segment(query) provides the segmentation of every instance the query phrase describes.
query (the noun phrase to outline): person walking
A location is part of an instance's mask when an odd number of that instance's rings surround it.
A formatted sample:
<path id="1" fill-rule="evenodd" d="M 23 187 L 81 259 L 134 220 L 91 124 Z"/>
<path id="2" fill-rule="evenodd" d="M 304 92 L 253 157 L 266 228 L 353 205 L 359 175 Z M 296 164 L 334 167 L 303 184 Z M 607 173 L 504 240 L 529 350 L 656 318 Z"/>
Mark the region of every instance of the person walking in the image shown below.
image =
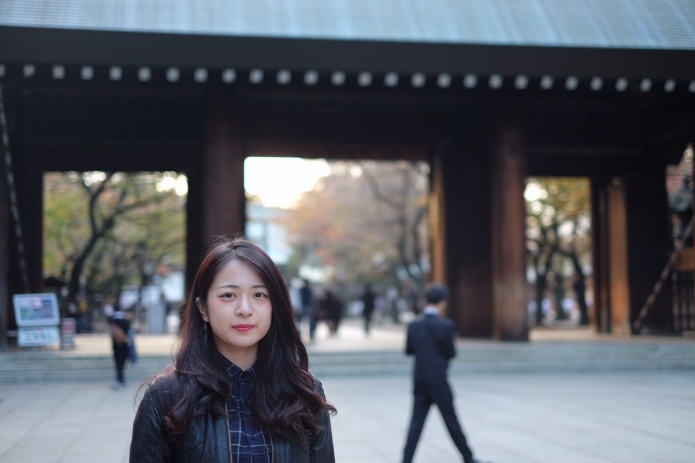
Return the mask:
<path id="1" fill-rule="evenodd" d="M 282 273 L 261 248 L 242 238 L 218 241 L 204 258 L 197 272 L 186 303 L 180 347 L 173 364 L 155 376 L 146 388 L 134 420 L 129 461 L 133 463 L 205 462 L 266 463 L 335 463 L 334 449 L 329 415 L 337 410 L 325 400 L 321 383 L 309 372 L 307 352 L 295 324 L 290 296 Z"/>
<path id="2" fill-rule="evenodd" d="M 370 327 L 375 307 L 375 295 L 372 291 L 371 287 L 369 283 L 367 283 L 363 294 L 361 298 L 363 305 L 363 309 L 362 313 L 364 320 L 364 326 L 365 334 L 369 337 L 370 331 Z"/>
<path id="3" fill-rule="evenodd" d="M 329 331 L 331 336 L 337 335 L 341 319 L 342 320 L 343 304 L 335 290 L 328 288 L 321 299 L 319 304 L 321 308 L 321 311 L 325 313 L 326 320 L 329 326 Z"/>
<path id="4" fill-rule="evenodd" d="M 303 279 L 304 284 L 300 290 L 300 295 L 302 306 L 302 318 L 307 315 L 309 318 L 309 334 L 310 342 L 313 342 L 315 338 L 315 334 L 318 321 L 318 310 L 316 298 L 311 287 L 309 280 Z"/>
<path id="5" fill-rule="evenodd" d="M 113 389 L 117 389 L 125 385 L 125 381 L 124 372 L 126 360 L 130 357 L 130 345 L 131 341 L 129 334 L 131 323 L 129 317 L 121 310 L 113 310 L 109 321 L 113 353 L 116 371 L 116 376 L 111 384 Z"/>
<path id="6" fill-rule="evenodd" d="M 411 463 L 428 413 L 432 404 L 437 404 L 451 438 L 463 457 L 465 463 L 482 463 L 475 459 L 457 418 L 454 406 L 452 391 L 447 379 L 449 360 L 455 356 L 454 336 L 455 332 L 453 321 L 444 317 L 448 296 L 448 288 L 442 284 L 432 284 L 427 288 L 425 296 L 427 304 L 421 316 L 409 324 L 407 333 L 406 354 L 415 356 L 415 362 L 413 380 L 413 409 L 403 456 L 403 463 Z"/>

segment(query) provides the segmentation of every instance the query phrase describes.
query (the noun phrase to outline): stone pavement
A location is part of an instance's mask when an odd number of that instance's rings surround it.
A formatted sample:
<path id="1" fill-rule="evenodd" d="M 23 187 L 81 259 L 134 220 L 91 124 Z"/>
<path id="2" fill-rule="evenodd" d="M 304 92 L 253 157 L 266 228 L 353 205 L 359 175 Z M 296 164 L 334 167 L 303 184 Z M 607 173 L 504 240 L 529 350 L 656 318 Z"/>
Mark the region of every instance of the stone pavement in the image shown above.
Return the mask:
<path id="1" fill-rule="evenodd" d="M 695 462 L 695 368 L 662 370 L 652 369 L 645 371 L 560 371 L 554 370 L 481 372 L 456 370 L 452 378 L 458 412 L 472 447 L 480 458 L 498 463 L 613 463 Z M 126 462 L 139 384 L 134 380 L 125 389 L 112 391 L 106 378 L 102 381 L 0 384 L 0 463 L 49 463 Z M 399 463 L 410 412 L 410 377 L 404 371 L 397 374 L 350 374 L 321 376 L 328 399 L 340 410 L 332 420 L 337 463 Z M 320 327 L 317 343 L 309 346 L 309 355 L 360 350 L 402 352 L 404 337 L 402 327 L 378 326 L 366 340 L 357 320 L 352 320 L 343 327 L 339 337 L 329 338 L 324 326 Z M 432 409 L 416 454 L 416 461 L 422 463 L 444 463 L 460 461 L 437 410 Z M 551 331 L 534 332 L 531 337 L 551 351 L 557 349 L 559 339 L 568 339 L 576 349 L 597 341 L 615 345 L 627 343 L 653 343 L 655 338 L 609 339 L 582 329 L 562 334 Z M 77 350 L 54 352 L 58 355 L 110 355 L 110 346 L 105 335 L 79 336 Z M 170 355 L 174 336 L 139 336 L 138 344 L 141 354 Z M 459 345 L 468 353 L 475 344 L 489 341 L 460 340 Z M 663 339 L 659 345 L 691 343 L 683 340 Z"/>
<path id="2" fill-rule="evenodd" d="M 478 456 L 499 463 L 614 463 L 695 462 L 695 372 L 665 372 L 585 373 L 513 373 L 456 375 L 452 380 L 455 390 L 456 406 L 472 447 Z M 128 461 L 128 450 L 138 384 L 113 392 L 106 383 L 60 383 L 0 385 L 0 463 L 115 463 Z M 410 378 L 404 375 L 361 377 L 330 377 L 322 379 L 328 398 L 340 411 L 332 420 L 337 463 L 395 463 L 399 461 L 410 411 Z M 416 454 L 416 461 L 424 463 L 444 463 L 460 461 L 442 423 L 439 413 L 432 409 Z"/>

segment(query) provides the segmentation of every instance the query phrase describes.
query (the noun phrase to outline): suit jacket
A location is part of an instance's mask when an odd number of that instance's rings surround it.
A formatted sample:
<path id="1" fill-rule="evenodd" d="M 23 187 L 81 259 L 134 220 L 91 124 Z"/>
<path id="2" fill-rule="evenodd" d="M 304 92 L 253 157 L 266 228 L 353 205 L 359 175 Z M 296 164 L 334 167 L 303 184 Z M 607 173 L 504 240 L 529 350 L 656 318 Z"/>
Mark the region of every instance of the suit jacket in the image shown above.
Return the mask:
<path id="1" fill-rule="evenodd" d="M 454 343 L 455 329 L 452 319 L 443 318 L 430 314 L 426 314 L 410 323 L 408 329 L 406 347 L 406 354 L 416 356 L 415 363 L 414 378 L 415 382 L 428 381 L 446 381 L 446 377 L 449 361 L 456 354 Z"/>

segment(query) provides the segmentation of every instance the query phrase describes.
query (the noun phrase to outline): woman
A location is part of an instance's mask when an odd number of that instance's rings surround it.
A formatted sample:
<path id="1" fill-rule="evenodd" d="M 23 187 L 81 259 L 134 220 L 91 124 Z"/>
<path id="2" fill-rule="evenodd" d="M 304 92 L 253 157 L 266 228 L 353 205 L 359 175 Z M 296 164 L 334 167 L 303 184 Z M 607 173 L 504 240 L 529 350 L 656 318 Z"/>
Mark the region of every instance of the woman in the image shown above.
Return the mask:
<path id="1" fill-rule="evenodd" d="M 293 319 L 293 312 L 287 287 L 281 273 L 266 253 L 248 241 L 238 238 L 219 242 L 211 248 L 199 268 L 185 308 L 181 345 L 173 365 L 157 375 L 147 388 L 135 418 L 129 462 L 235 462 L 318 463 L 335 462 L 329 414 L 335 414 L 335 408 L 325 401 L 321 384 L 308 372 L 308 357 Z"/>

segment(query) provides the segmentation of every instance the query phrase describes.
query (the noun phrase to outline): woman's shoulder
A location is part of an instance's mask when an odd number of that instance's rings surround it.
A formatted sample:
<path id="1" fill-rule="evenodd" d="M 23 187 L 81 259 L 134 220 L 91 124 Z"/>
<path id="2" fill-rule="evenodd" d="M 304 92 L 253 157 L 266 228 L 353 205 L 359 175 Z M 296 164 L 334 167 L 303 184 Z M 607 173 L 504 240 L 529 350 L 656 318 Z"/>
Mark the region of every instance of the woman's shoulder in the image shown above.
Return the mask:
<path id="1" fill-rule="evenodd" d="M 322 383 L 315 375 L 311 374 L 312 378 L 314 382 L 314 389 L 325 401 L 325 394 L 323 388 Z"/>
<path id="2" fill-rule="evenodd" d="M 176 369 L 172 364 L 166 368 L 150 377 L 146 382 L 147 389 L 152 388 L 156 389 L 164 387 L 170 387 L 175 385 L 178 381 Z"/>
<path id="3" fill-rule="evenodd" d="M 169 367 L 158 373 L 151 378 L 146 386 L 145 392 L 145 396 L 151 396 L 156 397 L 157 401 L 166 406 L 172 402 L 178 388 L 179 382 L 178 375 L 174 367 Z"/>

